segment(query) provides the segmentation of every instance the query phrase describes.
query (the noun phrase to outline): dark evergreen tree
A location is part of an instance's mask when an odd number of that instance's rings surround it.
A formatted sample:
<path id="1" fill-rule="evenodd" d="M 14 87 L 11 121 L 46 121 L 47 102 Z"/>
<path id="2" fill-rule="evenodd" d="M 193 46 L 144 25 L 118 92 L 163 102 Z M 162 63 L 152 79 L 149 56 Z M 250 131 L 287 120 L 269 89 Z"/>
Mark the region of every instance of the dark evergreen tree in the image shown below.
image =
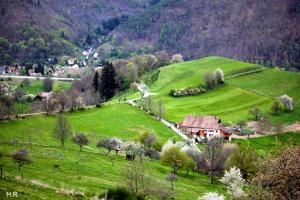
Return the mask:
<path id="1" fill-rule="evenodd" d="M 35 67 L 35 73 L 42 73 L 40 74 L 44 75 L 44 68 L 40 62 L 37 67 L 36 69 Z"/>
<path id="2" fill-rule="evenodd" d="M 95 90 L 95 92 L 98 92 L 99 90 L 99 74 L 97 70 L 94 75 L 93 81 L 92 85 Z"/>
<path id="3" fill-rule="evenodd" d="M 104 100 L 107 100 L 113 97 L 117 88 L 117 84 L 115 78 L 115 74 L 116 76 L 115 70 L 112 64 L 110 63 L 106 63 L 103 68 L 100 80 L 100 92 Z"/>

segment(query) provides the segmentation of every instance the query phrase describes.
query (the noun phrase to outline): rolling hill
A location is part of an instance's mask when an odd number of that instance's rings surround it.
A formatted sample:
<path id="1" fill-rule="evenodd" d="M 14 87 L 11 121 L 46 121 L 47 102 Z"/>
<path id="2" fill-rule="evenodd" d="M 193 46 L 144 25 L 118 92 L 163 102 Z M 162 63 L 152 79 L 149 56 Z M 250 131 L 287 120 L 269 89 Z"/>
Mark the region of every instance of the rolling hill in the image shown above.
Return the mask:
<path id="1" fill-rule="evenodd" d="M 99 108 L 67 114 L 73 131 L 78 132 L 84 132 L 90 141 L 89 145 L 83 148 L 82 152 L 79 151 L 79 146 L 72 143 L 70 138 L 66 143 L 62 159 L 57 158 L 61 151 L 59 141 L 53 138 L 52 134 L 52 130 L 55 124 L 55 116 L 42 116 L 32 117 L 22 120 L 6 122 L 0 122 L 1 152 L 11 153 L 19 149 L 29 149 L 33 163 L 24 167 L 24 181 L 20 180 L 18 169 L 17 165 L 9 158 L 5 158 L 5 163 L 4 172 L 6 179 L 0 179 L 0 195 L 4 195 L 7 190 L 14 188 L 19 194 L 21 199 L 68 199 L 72 198 L 70 195 L 66 197 L 65 193 L 74 191 L 77 193 L 85 193 L 85 197 L 91 197 L 104 192 L 109 189 L 119 186 L 124 186 L 124 182 L 122 173 L 124 168 L 129 163 L 125 159 L 125 155 L 116 155 L 112 152 L 109 157 L 105 155 L 106 150 L 96 148 L 96 143 L 100 138 L 111 137 L 117 137 L 127 140 L 133 140 L 141 130 L 151 129 L 157 134 L 160 143 L 165 143 L 169 138 L 180 139 L 169 128 L 163 125 L 158 121 L 142 111 L 125 104 L 113 104 Z M 186 199 L 192 197 L 195 199 L 200 195 L 209 191 L 216 191 L 226 194 L 226 188 L 219 183 L 211 186 L 209 176 L 202 174 L 192 173 L 188 176 L 182 175 L 175 185 L 176 199 Z M 161 165 L 158 161 L 145 158 L 144 163 L 145 161 L 146 173 L 159 180 L 164 180 L 171 170 L 170 167 Z"/>
<path id="2" fill-rule="evenodd" d="M 255 106 L 262 108 L 265 113 L 269 112 L 272 103 L 274 99 L 284 94 L 287 94 L 294 98 L 295 106 L 295 110 L 291 113 L 285 113 L 279 116 L 272 117 L 272 121 L 291 122 L 300 120 L 300 110 L 299 106 L 300 100 L 300 75 L 296 73 L 281 71 L 283 70 L 265 68 L 261 66 L 220 57 L 207 57 L 202 59 L 170 65 L 165 67 L 161 68 L 158 80 L 150 86 L 151 93 L 154 93 L 153 98 L 157 100 L 161 99 L 164 105 L 166 113 L 166 118 L 171 121 L 178 122 L 182 120 L 187 114 L 212 115 L 217 115 L 226 122 L 236 122 L 241 119 L 247 119 L 249 109 Z M 213 72 L 216 68 L 220 68 L 224 71 L 226 79 L 225 84 L 198 96 L 192 96 L 179 98 L 175 98 L 168 95 L 171 89 L 176 89 L 185 88 L 191 86 L 196 86 L 202 83 L 203 76 L 205 72 L 209 71 Z"/>

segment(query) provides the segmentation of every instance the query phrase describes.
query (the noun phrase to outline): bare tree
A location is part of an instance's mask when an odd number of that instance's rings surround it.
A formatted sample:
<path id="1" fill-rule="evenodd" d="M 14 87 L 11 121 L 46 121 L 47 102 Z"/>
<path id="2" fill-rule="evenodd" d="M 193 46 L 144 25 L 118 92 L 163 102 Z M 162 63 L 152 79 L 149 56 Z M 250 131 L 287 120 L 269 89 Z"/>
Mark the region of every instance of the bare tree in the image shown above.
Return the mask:
<path id="1" fill-rule="evenodd" d="M 51 97 L 46 97 L 48 98 L 43 98 L 41 101 L 43 108 L 46 112 L 47 116 L 48 115 L 54 110 L 56 103 L 56 99 L 55 99 Z"/>
<path id="2" fill-rule="evenodd" d="M 196 165 L 197 169 L 197 171 L 205 171 L 207 168 L 205 157 L 203 153 L 202 154 L 198 148 L 189 148 L 186 152 L 188 156 L 192 158 L 194 161 Z"/>
<path id="3" fill-rule="evenodd" d="M 136 161 L 134 161 L 127 164 L 123 171 L 123 174 L 125 179 L 125 183 L 129 191 L 130 191 L 137 196 L 139 194 L 143 194 L 145 189 L 145 171 L 144 166 L 143 164 Z"/>
<path id="4" fill-rule="evenodd" d="M 70 136 L 71 132 L 71 128 L 69 123 L 67 117 L 62 114 L 59 114 L 57 117 L 56 125 L 53 131 L 53 136 L 61 141 L 61 146 L 62 150 L 63 150 L 66 139 Z"/>
<path id="5" fill-rule="evenodd" d="M 66 94 L 67 93 L 63 91 L 58 93 L 57 92 L 56 97 L 57 101 L 60 106 L 62 112 L 63 110 L 64 112 L 64 110 L 67 104 L 68 105 L 70 101 L 70 100 L 69 96 Z"/>
<path id="6" fill-rule="evenodd" d="M 157 63 L 158 67 L 160 67 L 168 64 L 170 61 L 168 53 L 165 51 L 160 51 L 156 53 L 157 61 L 158 59 Z"/>
<path id="7" fill-rule="evenodd" d="M 161 121 L 164 114 L 164 110 L 162 100 L 160 100 L 158 101 L 157 110 L 157 114 L 160 121 Z"/>
<path id="8" fill-rule="evenodd" d="M 106 155 L 108 155 L 113 149 L 117 155 L 119 151 L 122 150 L 122 146 L 123 144 L 122 140 L 121 140 L 117 138 L 104 138 L 106 139 L 102 139 L 98 141 L 97 146 L 98 147 L 102 147 L 107 149 L 108 151 Z"/>
<path id="9" fill-rule="evenodd" d="M 208 169 L 211 179 L 211 184 L 213 184 L 215 180 L 214 178 L 216 173 L 216 172 L 220 166 L 220 158 L 222 155 L 222 144 L 223 142 L 221 138 L 214 138 L 208 142 L 205 152 L 206 159 L 208 163 Z"/>
<path id="10" fill-rule="evenodd" d="M 19 150 L 12 154 L 12 157 L 14 161 L 18 164 L 19 170 L 20 175 L 21 173 L 21 177 L 23 180 L 23 171 L 21 170 L 22 168 L 25 164 L 29 164 L 33 162 L 32 161 L 28 156 L 29 152 L 26 150 L 22 149 L 20 150 Z"/>
<path id="11" fill-rule="evenodd" d="M 72 89 L 69 93 L 70 103 L 71 104 L 71 108 L 76 109 L 79 105 L 80 107 L 80 103 L 79 100 L 81 97 L 80 98 L 80 94 L 76 89 Z"/>
<path id="12" fill-rule="evenodd" d="M 152 106 L 153 102 L 152 99 L 149 95 L 146 99 L 146 107 L 147 111 L 151 113 L 152 112 L 152 108 L 153 104 Z"/>
<path id="13" fill-rule="evenodd" d="M 170 182 L 172 191 L 174 188 L 174 183 L 172 183 L 178 180 L 178 176 L 176 174 L 172 173 L 171 173 L 167 176 L 166 180 Z"/>
<path id="14" fill-rule="evenodd" d="M 80 149 L 80 151 L 82 150 L 82 146 L 87 145 L 88 145 L 89 142 L 86 136 L 82 133 L 77 133 L 79 134 L 75 134 L 72 139 L 74 143 L 79 145 Z"/>
<path id="15" fill-rule="evenodd" d="M 46 77 L 43 82 L 44 91 L 47 92 L 48 92 L 52 91 L 53 85 L 53 81 L 50 77 Z"/>
<path id="16" fill-rule="evenodd" d="M 166 181 L 157 181 L 152 185 L 154 185 L 154 189 L 155 188 L 153 192 L 154 196 L 155 196 L 162 200 L 172 199 L 176 199 L 174 198 L 174 194 L 173 190 Z"/>
<path id="17" fill-rule="evenodd" d="M 25 93 L 22 89 L 17 89 L 15 93 L 15 97 L 17 101 L 21 103 L 21 110 L 22 108 L 21 113 L 23 113 L 24 109 L 24 99 L 25 101 L 24 97 Z"/>

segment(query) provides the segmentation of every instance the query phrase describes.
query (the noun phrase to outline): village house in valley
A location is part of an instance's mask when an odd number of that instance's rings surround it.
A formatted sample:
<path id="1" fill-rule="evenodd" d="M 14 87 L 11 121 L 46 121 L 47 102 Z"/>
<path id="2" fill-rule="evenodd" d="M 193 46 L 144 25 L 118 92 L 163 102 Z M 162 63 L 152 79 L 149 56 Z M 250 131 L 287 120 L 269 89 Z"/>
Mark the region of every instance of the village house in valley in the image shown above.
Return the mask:
<path id="1" fill-rule="evenodd" d="M 215 137 L 220 137 L 224 138 L 225 141 L 231 141 L 231 131 L 222 126 L 221 121 L 218 117 L 214 116 L 196 116 L 188 115 L 190 116 L 186 116 L 183 122 L 177 124 L 177 127 L 186 134 L 192 136 L 197 141 L 204 140 L 208 141 Z"/>
<path id="2" fill-rule="evenodd" d="M 43 99 L 48 100 L 52 98 L 53 94 L 52 90 L 51 92 L 42 92 L 38 93 L 34 99 L 34 100 L 38 100 L 42 101 Z"/>

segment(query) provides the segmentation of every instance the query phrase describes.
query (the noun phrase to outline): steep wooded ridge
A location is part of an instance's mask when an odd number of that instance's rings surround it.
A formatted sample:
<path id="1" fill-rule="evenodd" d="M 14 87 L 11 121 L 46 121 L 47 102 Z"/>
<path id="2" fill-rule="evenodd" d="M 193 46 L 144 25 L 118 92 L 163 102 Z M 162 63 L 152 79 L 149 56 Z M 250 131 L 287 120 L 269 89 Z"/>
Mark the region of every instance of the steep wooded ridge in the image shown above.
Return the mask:
<path id="1" fill-rule="evenodd" d="M 105 20 L 112 18 L 119 17 L 123 15 L 128 15 L 142 11 L 147 4 L 147 0 L 132 1 L 130 0 L 112 0 L 108 1 L 104 0 L 22 0 L 18 1 L 10 0 L 3 0 L 0 2 L 1 14 L 0 23 L 1 27 L 0 34 L 9 38 L 10 39 L 20 39 L 19 37 L 25 29 L 30 26 L 38 29 L 41 31 L 47 31 L 53 29 L 66 28 L 73 39 L 79 36 L 84 38 L 87 34 L 89 29 L 95 28 Z"/>
<path id="2" fill-rule="evenodd" d="M 154 44 L 156 48 L 165 49 L 169 52 L 174 53 L 180 52 L 187 58 L 195 58 L 202 57 L 206 55 L 219 55 L 232 58 L 245 59 L 252 62 L 264 62 L 268 64 L 279 64 L 283 65 L 300 63 L 300 1 L 294 0 L 267 0 L 263 1 L 259 0 L 249 0 L 245 1 L 229 0 L 224 1 L 216 0 L 164 0 L 152 7 L 148 9 L 143 13 L 132 18 L 126 23 L 122 25 L 118 28 L 120 37 L 138 41 L 150 41 Z"/>
<path id="3" fill-rule="evenodd" d="M 28 62 L 35 60 L 42 61 L 51 56 L 59 56 L 65 54 L 74 54 L 76 47 L 84 47 L 88 33 L 92 30 L 100 29 L 100 34 L 104 35 L 113 29 L 124 19 L 130 15 L 139 13 L 145 9 L 149 4 L 150 0 L 112 0 L 108 1 L 104 0 L 21 0 L 17 1 L 13 0 L 0 0 L 0 47 L 1 51 L 0 54 L 1 62 L 8 64 L 17 59 Z M 109 21 L 105 25 L 107 30 L 102 30 L 102 23 Z M 112 21 L 107 20 L 112 19 Z"/>
<path id="4" fill-rule="evenodd" d="M 26 58 L 30 52 L 32 59 L 43 59 L 51 55 L 74 54 L 77 47 L 92 46 L 102 46 L 107 53 L 103 58 L 114 57 L 122 58 L 130 56 L 132 52 L 149 53 L 164 49 L 171 53 L 182 53 L 186 59 L 198 58 L 210 55 L 216 55 L 239 59 L 271 65 L 292 66 L 299 67 L 300 59 L 300 2 L 296 0 L 249 0 L 245 1 L 229 0 L 124 0 L 83 0 L 23 0 L 19 1 L 3 0 L 0 3 L 0 36 L 7 38 L 11 44 L 11 49 L 1 53 L 5 60 L 13 60 L 13 58 Z M 44 51 L 30 51 L 34 46 L 37 46 Z M 38 39 L 42 37 L 45 42 L 30 40 L 30 38 Z"/>

